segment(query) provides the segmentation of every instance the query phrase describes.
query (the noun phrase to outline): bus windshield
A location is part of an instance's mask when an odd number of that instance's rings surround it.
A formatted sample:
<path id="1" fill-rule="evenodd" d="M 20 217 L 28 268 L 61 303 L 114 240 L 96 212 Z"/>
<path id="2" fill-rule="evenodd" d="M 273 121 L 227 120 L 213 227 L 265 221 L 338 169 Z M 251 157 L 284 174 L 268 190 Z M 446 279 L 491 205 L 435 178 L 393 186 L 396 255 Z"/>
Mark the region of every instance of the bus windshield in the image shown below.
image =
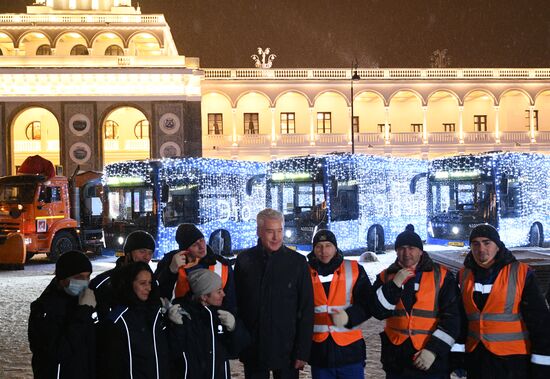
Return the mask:
<path id="1" fill-rule="evenodd" d="M 28 204 L 33 202 L 34 197 L 36 190 L 36 183 L 2 183 L 0 186 L 0 202 L 5 203 L 24 204 Z"/>
<path id="2" fill-rule="evenodd" d="M 154 210 L 154 206 L 153 189 L 149 187 L 114 187 L 110 186 L 108 194 L 109 205 L 108 212 L 108 218 L 113 221 L 122 221 L 131 222 L 140 225 L 147 225 L 151 220 Z"/>
<path id="3" fill-rule="evenodd" d="M 298 214 L 304 212 L 310 212 L 316 207 L 322 207 L 325 201 L 325 198 L 322 184 L 309 181 L 305 182 L 286 182 L 274 183 L 270 186 L 271 206 L 281 211 L 285 216 L 289 215 Z"/>
<path id="4" fill-rule="evenodd" d="M 434 215 L 451 213 L 466 213 L 482 215 L 492 206 L 495 198 L 492 181 L 480 179 L 475 181 L 467 180 L 431 180 L 432 212 Z"/>
<path id="5" fill-rule="evenodd" d="M 168 188 L 168 196 L 166 205 L 163 211 L 163 222 L 164 226 L 169 227 L 177 226 L 182 223 L 188 223 L 199 224 L 199 196 L 198 185 L 188 185 L 190 186 L 172 187 Z"/>

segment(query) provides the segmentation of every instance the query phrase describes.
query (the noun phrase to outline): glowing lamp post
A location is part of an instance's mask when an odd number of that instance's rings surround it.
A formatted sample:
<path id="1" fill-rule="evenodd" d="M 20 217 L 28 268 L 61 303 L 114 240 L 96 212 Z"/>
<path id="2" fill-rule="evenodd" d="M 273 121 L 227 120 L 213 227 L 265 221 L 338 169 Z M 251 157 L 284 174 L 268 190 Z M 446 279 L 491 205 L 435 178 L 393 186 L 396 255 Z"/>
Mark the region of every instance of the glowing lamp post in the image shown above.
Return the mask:
<path id="1" fill-rule="evenodd" d="M 356 61 L 353 65 L 352 70 L 352 74 L 350 84 L 351 82 L 351 148 L 352 146 L 351 151 L 353 155 L 355 152 L 355 148 L 354 127 L 354 90 L 353 85 L 354 81 L 356 81 L 360 80 L 360 77 L 357 72 L 357 67 L 358 65 Z"/>

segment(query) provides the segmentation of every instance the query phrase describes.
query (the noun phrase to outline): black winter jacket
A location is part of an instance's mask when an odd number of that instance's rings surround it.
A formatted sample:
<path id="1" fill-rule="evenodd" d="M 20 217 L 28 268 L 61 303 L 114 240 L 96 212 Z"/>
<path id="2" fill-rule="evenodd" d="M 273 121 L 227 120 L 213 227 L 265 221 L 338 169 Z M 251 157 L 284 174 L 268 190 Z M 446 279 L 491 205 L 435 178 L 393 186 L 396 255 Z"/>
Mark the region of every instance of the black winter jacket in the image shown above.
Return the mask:
<path id="1" fill-rule="evenodd" d="M 92 315 L 94 311 L 92 307 L 78 304 L 78 297 L 68 295 L 58 287 L 58 281 L 54 278 L 38 299 L 31 303 L 31 308 L 28 327 L 28 335 L 30 347 L 33 354 L 32 359 L 33 376 L 38 379 L 45 379 L 60 378 L 64 379 L 83 378 L 95 378 L 95 357 L 96 345 L 94 321 Z"/>
<path id="2" fill-rule="evenodd" d="M 234 274 L 229 261 L 223 257 L 214 253 L 211 248 L 207 245 L 207 255 L 201 259 L 197 265 L 187 270 L 189 272 L 196 269 L 202 268 L 207 269 L 218 262 L 228 267 L 228 278 L 224 290 L 225 296 L 223 302 L 223 307 L 233 313 L 236 313 L 236 302 L 234 278 Z M 175 250 L 165 254 L 163 258 L 158 263 L 157 268 L 155 271 L 155 277 L 159 285 L 160 296 L 169 299 L 173 299 L 174 290 L 177 282 L 178 274 L 175 274 L 170 271 L 169 266 L 173 257 L 179 250 Z"/>
<path id="3" fill-rule="evenodd" d="M 311 352 L 309 362 L 310 366 L 325 367 L 337 367 L 359 363 L 365 364 L 366 354 L 366 348 L 364 338 L 345 346 L 338 346 L 330 335 L 322 343 L 312 342 Z M 345 310 L 349 318 L 347 328 L 355 327 L 370 318 L 369 300 L 372 289 L 371 283 L 363 267 L 359 265 L 359 273 L 358 278 L 352 291 L 353 299 L 353 304 Z M 329 263 L 325 264 L 317 260 L 312 252 L 307 256 L 310 267 L 316 271 L 319 276 L 325 276 L 332 275 L 339 268 L 343 261 L 343 255 L 339 249 L 337 254 Z M 331 281 L 326 281 L 323 285 L 327 298 L 329 294 Z"/>
<path id="4" fill-rule="evenodd" d="M 537 364 L 531 363 L 531 356 L 523 355 L 497 356 L 490 352 L 480 342 L 473 352 L 466 354 L 465 367 L 468 372 L 468 378 L 498 379 L 545 378 L 550 378 L 550 313 L 534 272 L 529 270 L 523 291 L 520 306 L 520 312 L 529 333 L 532 353 L 539 357 L 538 362 L 546 360 L 547 364 Z M 510 251 L 504 247 L 495 255 L 495 263 L 488 269 L 481 268 L 474 260 L 471 252 L 465 257 L 464 267 L 471 269 L 474 275 L 475 282 L 484 285 L 492 285 L 501 269 L 505 266 L 517 260 Z M 475 291 L 473 297 L 478 309 L 483 309 L 490 294 Z M 467 334 L 468 326 L 464 309 L 462 305 L 463 328 L 460 340 L 463 343 Z"/>
<path id="5" fill-rule="evenodd" d="M 459 304 L 460 297 L 456 281 L 451 272 L 447 271 L 438 299 L 438 319 L 436 329 L 444 337 L 440 338 L 432 334 L 428 340 L 425 348 L 436 354 L 436 360 L 428 371 L 418 370 L 413 364 L 413 356 L 417 351 L 414 347 L 410 338 L 400 345 L 393 345 L 383 330 L 380 334 L 382 346 L 381 359 L 385 371 L 396 374 L 413 377 L 424 377 L 428 375 L 446 375 L 449 371 L 449 353 L 452 346 L 459 335 L 461 323 Z M 385 319 L 393 316 L 393 309 L 387 309 L 389 305 L 396 305 L 401 298 L 406 310 L 409 314 L 416 300 L 415 284 L 419 284 L 423 273 L 433 271 L 435 264 L 428 254 L 424 251 L 416 268 L 416 277 L 406 282 L 403 289 L 396 286 L 392 279 L 383 284 L 379 274 L 373 286 L 372 305 L 372 315 L 378 319 Z M 401 268 L 396 262 L 388 267 L 387 274 L 397 273 Z"/>
<path id="6" fill-rule="evenodd" d="M 171 378 L 202 379 L 206 378 L 225 379 L 231 377 L 229 359 L 235 359 L 244 346 L 248 344 L 250 340 L 249 335 L 241 321 L 236 318 L 236 325 L 234 330 L 230 332 L 221 324 L 217 312 L 218 308 L 210 306 L 204 306 L 197 302 L 188 300 L 184 298 L 179 298 L 173 302 L 179 304 L 188 313 L 190 318 L 183 316 L 183 325 L 176 325 L 171 323 L 170 342 L 172 358 Z M 214 374 L 211 372 L 214 367 Z"/>
<path id="7" fill-rule="evenodd" d="M 284 246 L 275 252 L 267 253 L 258 240 L 258 245 L 239 254 L 235 265 L 235 281 L 239 314 L 251 335 L 252 344 L 240 354 L 240 359 L 250 367 L 273 370 L 289 368 L 296 359 L 307 361 L 310 354 L 313 326 L 313 296 L 312 285 L 306 261 L 302 255 Z"/>
<path id="8" fill-rule="evenodd" d="M 98 334 L 99 377 L 117 379 L 123 378 L 146 379 L 169 378 L 169 356 L 168 333 L 164 319 L 159 307 L 145 303 L 126 306 L 115 306 L 106 319 L 100 323 Z"/>

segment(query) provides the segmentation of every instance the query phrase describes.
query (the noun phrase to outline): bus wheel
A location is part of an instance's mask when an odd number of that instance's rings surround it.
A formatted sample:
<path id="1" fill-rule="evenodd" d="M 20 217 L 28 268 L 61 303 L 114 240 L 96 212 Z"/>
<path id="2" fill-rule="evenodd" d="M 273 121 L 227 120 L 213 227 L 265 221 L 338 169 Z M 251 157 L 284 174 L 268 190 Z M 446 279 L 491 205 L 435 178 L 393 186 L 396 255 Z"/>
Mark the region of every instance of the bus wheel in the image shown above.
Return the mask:
<path id="1" fill-rule="evenodd" d="M 382 225 L 373 225 L 368 229 L 367 236 L 367 250 L 378 253 L 384 252 L 385 244 L 384 231 Z"/>
<path id="2" fill-rule="evenodd" d="M 59 231 L 54 237 L 52 243 L 50 252 L 48 256 L 51 262 L 56 262 L 61 255 L 69 251 L 73 250 L 78 249 L 78 244 L 74 236 L 70 232 L 66 231 Z"/>
<path id="3" fill-rule="evenodd" d="M 217 229 L 211 233 L 209 238 L 208 245 L 213 249 L 214 253 L 223 256 L 231 256 L 232 251 L 231 248 L 231 238 L 230 234 L 227 230 L 223 229 Z"/>
<path id="4" fill-rule="evenodd" d="M 529 246 L 532 247 L 542 247 L 542 235 L 539 224 L 533 224 L 530 229 L 529 236 Z"/>

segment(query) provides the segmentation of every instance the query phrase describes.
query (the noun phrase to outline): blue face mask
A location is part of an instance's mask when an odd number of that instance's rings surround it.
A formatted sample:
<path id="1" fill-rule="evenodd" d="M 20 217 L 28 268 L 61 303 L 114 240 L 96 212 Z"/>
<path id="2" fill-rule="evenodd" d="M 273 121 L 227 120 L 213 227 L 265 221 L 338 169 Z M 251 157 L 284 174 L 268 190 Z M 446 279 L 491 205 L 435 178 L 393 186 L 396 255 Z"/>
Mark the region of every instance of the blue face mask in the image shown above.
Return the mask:
<path id="1" fill-rule="evenodd" d="M 79 296 L 89 284 L 89 280 L 70 279 L 69 284 L 68 286 L 64 288 L 65 292 L 70 295 L 73 296 Z"/>

